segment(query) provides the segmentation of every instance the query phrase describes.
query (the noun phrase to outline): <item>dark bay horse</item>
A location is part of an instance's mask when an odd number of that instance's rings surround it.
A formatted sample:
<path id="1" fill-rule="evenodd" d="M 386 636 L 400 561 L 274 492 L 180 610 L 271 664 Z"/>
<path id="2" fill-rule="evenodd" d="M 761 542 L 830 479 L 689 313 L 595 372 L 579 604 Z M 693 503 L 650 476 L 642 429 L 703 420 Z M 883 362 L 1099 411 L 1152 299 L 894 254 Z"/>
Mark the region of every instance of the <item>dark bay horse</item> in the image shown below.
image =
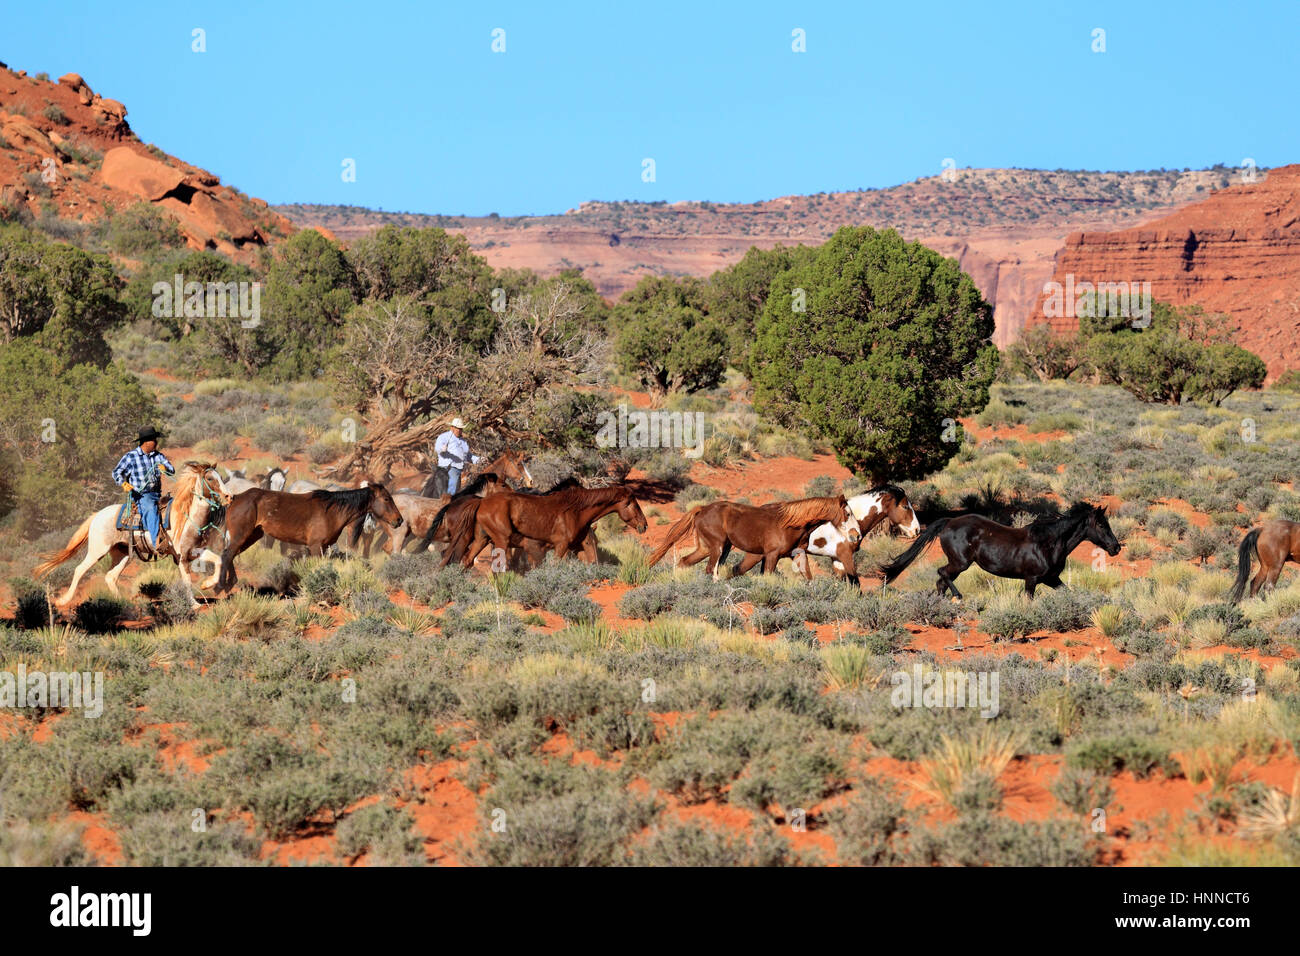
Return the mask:
<path id="1" fill-rule="evenodd" d="M 542 495 L 534 495 L 511 492 L 470 500 L 450 532 L 452 544 L 444 554 L 442 566 L 448 564 L 459 550 L 459 543 L 472 533 L 473 539 L 463 553 L 462 564 L 469 568 L 488 542 L 505 554 L 514 546 L 520 546 L 530 539 L 552 549 L 559 560 L 583 545 L 592 524 L 606 514 L 617 513 L 627 525 L 639 532 L 646 531 L 648 523 L 631 488 L 616 485 L 599 488 L 567 488 Z"/>
<path id="2" fill-rule="evenodd" d="M 936 589 L 941 596 L 946 588 L 959 600 L 961 596 L 954 583 L 955 578 L 973 563 L 996 576 L 1024 580 L 1026 593 L 1032 598 L 1039 582 L 1055 588 L 1062 586 L 1060 575 L 1071 552 L 1086 539 L 1102 548 L 1111 556 L 1117 555 L 1121 548 L 1110 527 L 1103 508 L 1079 501 L 1061 515 L 1043 517 L 1022 528 L 1006 526 L 979 515 L 972 514 L 934 520 L 911 547 L 889 564 L 881 566 L 886 585 L 893 581 L 923 552 L 930 541 L 938 537 L 949 564 L 939 569 Z"/>
<path id="3" fill-rule="evenodd" d="M 855 520 L 843 495 L 832 497 L 809 498 L 760 507 L 721 501 L 696 507 L 671 526 L 666 539 L 648 558 L 651 567 L 661 560 L 677 541 L 693 530 L 696 537 L 696 550 L 681 561 L 684 566 L 692 565 L 708 557 L 707 572 L 714 575 L 733 547 L 748 554 L 741 567 L 747 571 L 762 559 L 764 573 L 774 572 L 780 558 L 790 556 L 792 551 L 806 541 L 813 530 L 826 521 L 838 526 Z"/>
<path id="4" fill-rule="evenodd" d="M 226 518 L 227 544 L 222 554 L 218 582 L 218 591 L 229 591 L 237 581 L 232 560 L 265 534 L 288 544 L 306 546 L 312 554 L 319 556 L 336 541 L 343 529 L 368 513 L 395 528 L 402 523 L 402 517 L 389 492 L 382 485 L 372 484 L 361 488 L 336 491 L 315 491 L 303 494 L 252 489 L 235 496 L 228 507 Z"/>
<path id="5" fill-rule="evenodd" d="M 1282 519 L 1266 522 L 1261 528 L 1249 530 L 1239 548 L 1239 564 L 1237 577 L 1230 595 L 1231 603 L 1236 604 L 1241 600 L 1250 571 L 1252 550 L 1260 559 L 1260 569 L 1251 584 L 1250 596 L 1255 597 L 1263 586 L 1274 587 L 1287 560 L 1300 561 L 1300 523 Z"/>

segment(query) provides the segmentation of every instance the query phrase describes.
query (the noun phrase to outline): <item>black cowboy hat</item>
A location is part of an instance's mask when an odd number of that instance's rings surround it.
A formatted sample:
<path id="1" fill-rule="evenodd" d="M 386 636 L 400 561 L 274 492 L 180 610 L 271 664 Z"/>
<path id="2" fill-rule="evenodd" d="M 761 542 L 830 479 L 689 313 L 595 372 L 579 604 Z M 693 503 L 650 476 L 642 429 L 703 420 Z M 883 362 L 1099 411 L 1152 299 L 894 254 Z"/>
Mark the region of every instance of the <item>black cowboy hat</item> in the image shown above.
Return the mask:
<path id="1" fill-rule="evenodd" d="M 155 441 L 161 437 L 161 433 L 152 426 L 146 426 L 139 431 L 138 438 L 139 443 L 142 444 L 151 440 Z"/>

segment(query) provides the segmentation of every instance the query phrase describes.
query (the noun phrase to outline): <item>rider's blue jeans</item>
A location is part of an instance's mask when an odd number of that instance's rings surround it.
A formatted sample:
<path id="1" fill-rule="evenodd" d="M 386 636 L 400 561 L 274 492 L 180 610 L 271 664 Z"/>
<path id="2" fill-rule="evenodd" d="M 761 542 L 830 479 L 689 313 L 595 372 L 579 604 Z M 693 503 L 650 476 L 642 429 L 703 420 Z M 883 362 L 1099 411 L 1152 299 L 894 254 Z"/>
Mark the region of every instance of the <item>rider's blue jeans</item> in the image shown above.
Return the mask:
<path id="1" fill-rule="evenodd" d="M 458 468 L 450 467 L 447 469 L 448 475 L 448 481 L 447 494 L 454 495 L 458 492 L 460 478 L 462 469 Z"/>
<path id="2" fill-rule="evenodd" d="M 136 503 L 144 526 L 150 536 L 152 544 L 156 549 L 161 522 L 159 507 L 160 492 L 145 492 L 135 496 Z"/>

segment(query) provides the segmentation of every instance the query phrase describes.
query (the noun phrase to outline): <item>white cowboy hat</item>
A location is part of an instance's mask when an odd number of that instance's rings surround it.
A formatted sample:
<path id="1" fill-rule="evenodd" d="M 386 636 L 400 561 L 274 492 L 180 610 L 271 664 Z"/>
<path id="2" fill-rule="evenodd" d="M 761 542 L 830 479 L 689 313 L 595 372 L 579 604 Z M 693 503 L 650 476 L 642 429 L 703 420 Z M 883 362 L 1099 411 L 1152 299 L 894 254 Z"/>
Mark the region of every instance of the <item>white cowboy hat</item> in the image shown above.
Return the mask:
<path id="1" fill-rule="evenodd" d="M 457 417 L 452 420 L 450 427 L 455 428 L 460 428 L 462 429 L 466 427 L 462 419 Z"/>

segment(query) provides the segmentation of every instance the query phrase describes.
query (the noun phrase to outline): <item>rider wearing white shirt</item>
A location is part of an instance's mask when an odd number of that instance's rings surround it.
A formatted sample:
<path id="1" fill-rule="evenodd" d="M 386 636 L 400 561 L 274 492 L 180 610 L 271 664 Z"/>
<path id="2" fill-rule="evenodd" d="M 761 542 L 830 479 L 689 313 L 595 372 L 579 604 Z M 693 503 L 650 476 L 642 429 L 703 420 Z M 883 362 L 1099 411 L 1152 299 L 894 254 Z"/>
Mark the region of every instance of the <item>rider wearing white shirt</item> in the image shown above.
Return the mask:
<path id="1" fill-rule="evenodd" d="M 468 442 L 462 437 L 464 422 L 458 417 L 453 419 L 449 429 L 437 437 L 434 448 L 437 456 L 437 467 L 446 470 L 448 476 L 447 493 L 453 495 L 457 492 L 462 471 L 468 462 L 476 464 L 480 461 L 478 456 L 470 454 Z"/>

